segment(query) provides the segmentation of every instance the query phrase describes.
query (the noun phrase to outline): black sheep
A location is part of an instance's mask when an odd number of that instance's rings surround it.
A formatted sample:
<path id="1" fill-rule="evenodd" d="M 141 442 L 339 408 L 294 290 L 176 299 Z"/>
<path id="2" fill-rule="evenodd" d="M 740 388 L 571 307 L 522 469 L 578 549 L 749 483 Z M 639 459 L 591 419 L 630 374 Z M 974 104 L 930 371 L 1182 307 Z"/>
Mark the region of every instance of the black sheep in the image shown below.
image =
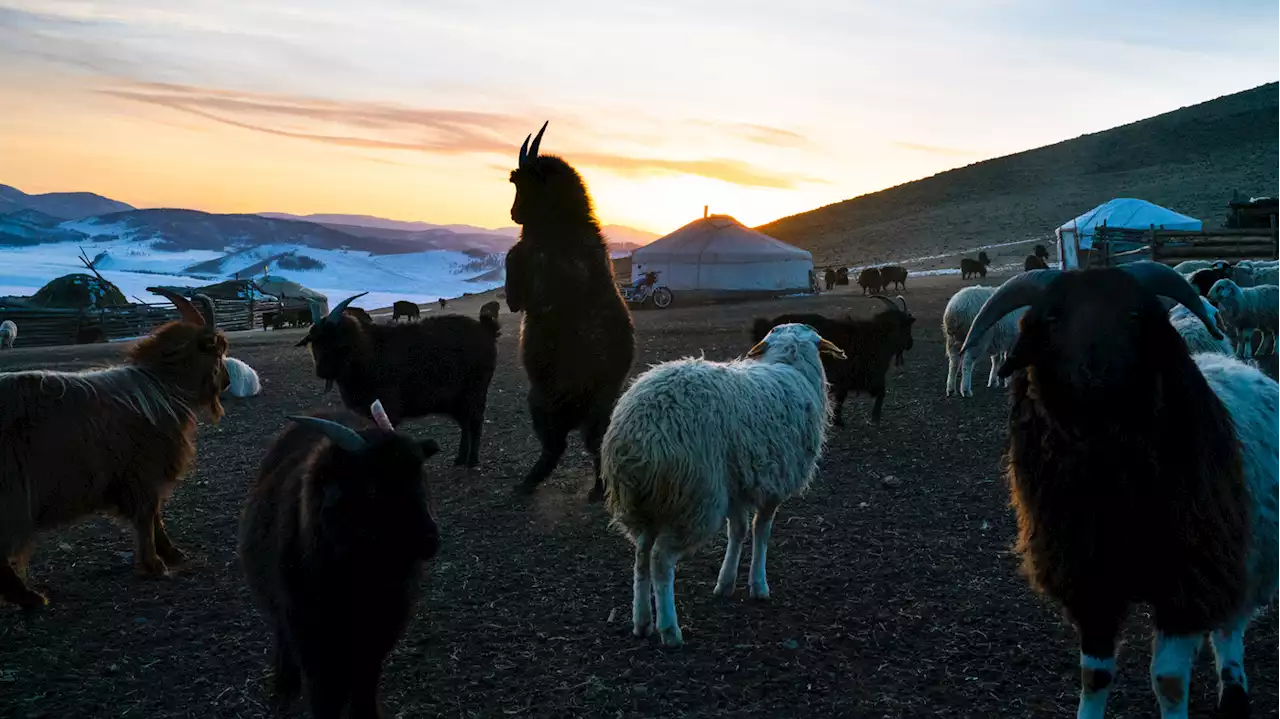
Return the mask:
<path id="1" fill-rule="evenodd" d="M 788 323 L 805 323 L 845 351 L 847 359 L 841 360 L 822 355 L 822 360 L 835 404 L 833 424 L 843 426 L 843 403 L 850 392 L 864 392 L 873 397 L 872 421 L 879 422 L 885 393 L 885 378 L 891 362 L 913 346 L 911 331 L 915 318 L 902 308 L 885 297 L 876 295 L 890 307 L 869 319 L 855 319 L 848 315 L 842 319 L 809 313 L 785 314 L 772 319 L 758 318 L 753 322 L 751 338 L 757 344 L 773 327 Z"/>
<path id="2" fill-rule="evenodd" d="M 509 177 L 517 189 L 510 217 L 522 227 L 521 238 L 506 255 L 506 303 L 512 312 L 523 312 L 520 353 L 530 384 L 528 399 L 533 426 L 543 450 L 517 489 L 529 494 L 553 472 L 565 450 L 569 432 L 578 429 L 593 460 L 595 479 L 589 497 L 594 500 L 604 499 L 599 467 L 600 446 L 614 405 L 621 392 L 634 357 L 634 328 L 630 313 L 615 284 L 612 263 L 586 187 L 578 173 L 564 159 L 538 153 L 545 123 L 530 146 L 528 137 L 520 150 L 519 164 Z"/>
<path id="3" fill-rule="evenodd" d="M 377 423 L 373 425 L 347 411 L 331 411 L 292 419 L 297 423 L 283 430 L 266 454 L 245 502 L 239 530 L 239 554 L 251 595 L 273 632 L 274 694 L 285 705 L 305 687 L 313 717 L 339 717 L 346 708 L 350 717 L 379 718 L 378 687 L 384 661 L 406 628 L 418 595 L 422 565 L 436 554 L 440 543 L 423 471 L 424 461 L 440 449 L 434 440 L 417 441 L 395 431 L 377 404 L 368 410 Z"/>
<path id="4" fill-rule="evenodd" d="M 1223 279 L 1233 279 L 1233 273 L 1231 265 L 1225 262 L 1217 262 L 1213 267 L 1196 271 L 1189 276 L 1188 281 L 1195 286 L 1200 295 L 1207 298 L 1209 291 L 1216 282 Z"/>
<path id="5" fill-rule="evenodd" d="M 497 319 L 482 313 L 479 320 L 459 315 L 431 316 L 415 324 L 366 324 L 342 311 L 360 294 L 343 301 L 327 316 L 320 316 L 318 306 L 313 306 L 316 317 L 309 333 L 296 346 L 310 346 L 317 376 L 326 381 L 325 391 L 337 383 L 345 407 L 367 417 L 372 402 L 380 398 L 392 422 L 434 414 L 444 414 L 459 424 L 461 437 L 454 464 L 477 467 L 488 391 L 497 360 L 496 339 L 499 328 Z"/>

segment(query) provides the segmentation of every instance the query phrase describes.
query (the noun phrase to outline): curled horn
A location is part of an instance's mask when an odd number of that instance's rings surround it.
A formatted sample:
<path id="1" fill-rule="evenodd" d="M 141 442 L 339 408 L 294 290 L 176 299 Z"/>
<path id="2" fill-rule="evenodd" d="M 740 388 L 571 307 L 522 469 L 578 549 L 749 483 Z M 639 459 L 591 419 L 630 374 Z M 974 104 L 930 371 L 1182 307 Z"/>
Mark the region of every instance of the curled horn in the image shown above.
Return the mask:
<path id="1" fill-rule="evenodd" d="M 319 324 L 325 319 L 320 305 L 315 299 L 309 299 L 307 300 L 311 313 L 313 324 Z"/>
<path id="2" fill-rule="evenodd" d="M 1166 297 L 1175 301 L 1189 309 L 1205 326 L 1214 339 L 1222 339 L 1222 335 L 1215 322 L 1209 317 L 1195 288 L 1173 269 L 1159 263 L 1148 261 L 1140 261 L 1122 265 L 1119 269 L 1133 277 L 1142 287 L 1156 295 Z"/>
<path id="3" fill-rule="evenodd" d="M 546 128 L 549 123 L 549 119 L 548 121 L 544 121 L 544 125 L 540 129 L 536 136 L 535 136 L 529 149 L 527 160 L 531 161 L 537 158 L 539 154 L 540 143 Z"/>
<path id="4" fill-rule="evenodd" d="M 147 287 L 148 291 L 166 298 L 177 308 L 183 321 L 205 326 L 209 326 L 209 319 L 200 313 L 188 299 L 170 290 L 160 287 Z"/>
<path id="5" fill-rule="evenodd" d="M 375 400 L 371 406 L 371 414 L 378 427 L 387 431 L 394 431 L 394 427 L 387 414 L 380 400 Z"/>
<path id="6" fill-rule="evenodd" d="M 888 298 L 882 295 L 872 295 L 871 297 L 882 301 L 888 305 L 892 309 L 896 311 L 900 309 L 898 305 Z"/>
<path id="7" fill-rule="evenodd" d="M 213 300 L 203 293 L 194 294 L 192 299 L 198 300 L 203 304 L 205 309 L 207 309 L 207 313 L 201 313 L 206 320 L 209 327 L 216 327 L 216 309 Z"/>
<path id="8" fill-rule="evenodd" d="M 1061 274 L 1062 270 L 1048 269 L 1040 269 L 1022 273 L 1008 280 L 985 302 L 971 326 L 961 350 L 962 354 L 968 351 L 972 343 L 982 336 L 993 325 L 1008 314 L 1022 307 L 1034 304 L 1044 293 L 1048 285 Z"/>
<path id="9" fill-rule="evenodd" d="M 323 434 L 341 448 L 349 452 L 357 452 L 365 448 L 367 444 L 363 438 L 354 430 L 340 423 L 318 417 L 289 415 L 287 418 L 305 426 L 315 429 Z"/>
<path id="10" fill-rule="evenodd" d="M 341 319 L 343 310 L 354 300 L 367 294 L 367 291 L 350 297 L 344 300 L 334 307 L 324 321 L 329 324 L 336 325 Z"/>

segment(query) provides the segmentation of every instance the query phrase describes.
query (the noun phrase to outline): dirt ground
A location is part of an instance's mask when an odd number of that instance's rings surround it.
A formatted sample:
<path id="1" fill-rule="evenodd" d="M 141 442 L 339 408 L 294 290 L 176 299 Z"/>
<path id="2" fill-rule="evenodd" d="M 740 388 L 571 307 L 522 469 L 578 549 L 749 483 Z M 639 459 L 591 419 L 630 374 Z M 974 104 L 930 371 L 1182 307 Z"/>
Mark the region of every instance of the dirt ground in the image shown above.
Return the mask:
<path id="1" fill-rule="evenodd" d="M 915 348 L 893 375 L 881 425 L 871 426 L 865 397 L 845 409 L 850 426 L 833 429 L 819 476 L 807 494 L 782 506 L 770 554 L 771 601 L 722 600 L 711 594 L 724 544 L 720 540 L 679 565 L 676 598 L 687 645 L 674 651 L 629 636 L 632 548 L 608 528 L 602 507 L 585 502 L 591 466 L 576 440 L 559 471 L 533 500 L 519 500 L 509 491 L 538 453 L 524 401 L 526 381 L 516 359 L 517 317 L 505 314 L 479 469 L 469 472 L 449 466 L 459 432 L 445 420 L 417 420 L 409 431 L 438 438 L 444 449 L 430 464 L 445 540 L 408 633 L 388 661 L 382 687 L 388 717 L 1036 717 L 1072 715 L 1077 693 L 1077 649 L 1071 628 L 1020 579 L 1010 548 L 1016 527 L 999 470 L 1006 402 L 1003 390 L 985 389 L 983 369 L 973 399 L 945 398 L 940 313 L 959 278 L 913 280 L 906 296 L 918 319 Z M 304 350 L 292 347 L 302 330 L 231 333 L 232 353 L 258 369 L 265 389 L 257 398 L 229 401 L 223 422 L 200 427 L 198 463 L 167 506 L 166 524 L 192 560 L 167 581 L 137 580 L 130 569 L 130 532 L 104 518 L 87 521 L 44 537 L 30 566 L 34 585 L 50 596 L 50 608 L 32 617 L 0 605 L 0 717 L 270 717 L 265 689 L 268 634 L 248 598 L 234 552 L 240 504 L 264 450 L 290 414 L 337 402 L 336 392 L 324 397 Z M 656 362 L 697 354 L 724 360 L 747 350 L 750 318 L 800 310 L 870 313 L 880 304 L 843 290 L 822 297 L 637 312 L 638 371 Z M 1127 625 L 1110 717 L 1156 715 L 1148 678 L 1150 620 L 1138 610 Z M 1246 656 L 1256 715 L 1277 716 L 1277 621 L 1271 610 L 1253 625 Z M 119 346 L 16 350 L 0 354 L 0 369 L 84 368 L 113 360 Z M 1193 679 L 1193 715 L 1207 716 L 1216 694 L 1210 654 L 1206 648 Z M 486 296 L 451 303 L 450 310 L 473 313 Z"/>

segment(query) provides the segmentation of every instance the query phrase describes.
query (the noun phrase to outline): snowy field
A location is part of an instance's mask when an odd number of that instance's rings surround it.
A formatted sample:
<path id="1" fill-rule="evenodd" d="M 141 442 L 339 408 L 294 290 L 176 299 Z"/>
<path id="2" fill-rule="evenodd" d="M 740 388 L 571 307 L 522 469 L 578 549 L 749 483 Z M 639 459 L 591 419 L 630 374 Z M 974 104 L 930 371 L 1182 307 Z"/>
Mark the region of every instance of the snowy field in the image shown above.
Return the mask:
<path id="1" fill-rule="evenodd" d="M 78 259 L 81 246 L 89 257 L 95 259 L 100 274 L 118 286 L 125 296 L 153 303 L 160 300 L 144 288 L 155 285 L 200 286 L 234 278 L 234 272 L 253 268 L 253 274 L 260 274 L 264 259 L 294 250 L 325 265 L 322 269 L 293 270 L 271 265 L 270 273 L 299 283 L 327 295 L 332 303 L 366 290 L 370 293 L 351 304 L 369 310 L 389 306 L 397 299 L 423 303 L 486 291 L 502 285 L 502 279 L 471 282 L 467 281 L 501 265 L 500 257 L 487 265 L 461 252 L 441 251 L 376 256 L 365 252 L 301 248 L 290 245 L 268 245 L 232 253 L 205 251 L 165 252 L 152 249 L 151 243 L 122 238 L 98 242 L 48 244 L 24 247 L 0 247 L 0 295 L 30 295 L 54 278 L 74 272 L 89 272 Z M 184 272 L 184 268 L 224 258 L 217 271 L 196 276 Z"/>

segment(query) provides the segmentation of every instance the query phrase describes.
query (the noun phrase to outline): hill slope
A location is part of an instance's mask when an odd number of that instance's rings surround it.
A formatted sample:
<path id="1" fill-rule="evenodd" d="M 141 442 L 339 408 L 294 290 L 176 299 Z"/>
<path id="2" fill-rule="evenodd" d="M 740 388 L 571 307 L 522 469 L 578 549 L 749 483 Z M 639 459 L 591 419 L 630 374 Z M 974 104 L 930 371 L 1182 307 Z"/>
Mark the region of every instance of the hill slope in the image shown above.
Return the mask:
<path id="1" fill-rule="evenodd" d="M 975 164 L 774 221 L 756 229 L 812 252 L 816 263 L 866 264 L 932 253 L 956 252 L 986 243 L 1011 241 L 1050 234 L 1060 224 L 1116 196 L 1141 198 L 1202 219 L 1208 227 L 1221 224 L 1233 191 L 1256 196 L 1277 193 L 1279 85 L 1273 83 L 1098 133 Z"/>
<path id="2" fill-rule="evenodd" d="M 94 215 L 133 210 L 131 205 L 88 192 L 67 192 L 30 195 L 10 186 L 0 184 L 0 215 L 22 210 L 32 210 L 64 220 L 78 220 Z"/>

